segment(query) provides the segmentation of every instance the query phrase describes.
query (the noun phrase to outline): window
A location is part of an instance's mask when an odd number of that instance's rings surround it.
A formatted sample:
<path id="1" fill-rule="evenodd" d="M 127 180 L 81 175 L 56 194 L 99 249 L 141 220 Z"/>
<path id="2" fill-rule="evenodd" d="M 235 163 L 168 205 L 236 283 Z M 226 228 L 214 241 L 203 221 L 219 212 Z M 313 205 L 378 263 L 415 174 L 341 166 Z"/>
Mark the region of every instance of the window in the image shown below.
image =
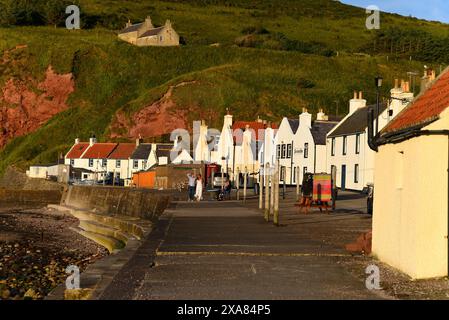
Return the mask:
<path id="1" fill-rule="evenodd" d="M 358 183 L 359 181 L 359 164 L 355 164 L 354 169 L 354 183 Z"/>
<path id="2" fill-rule="evenodd" d="M 162 43 L 163 39 L 163 36 L 160 36 L 160 40 Z"/>
<path id="3" fill-rule="evenodd" d="M 286 145 L 284 144 L 282 144 L 282 159 L 285 159 L 286 157 Z"/>
<path id="4" fill-rule="evenodd" d="M 107 165 L 107 159 L 102 159 L 102 167 L 106 167 Z"/>
<path id="5" fill-rule="evenodd" d="M 121 168 L 121 160 L 116 160 L 116 168 Z"/>
<path id="6" fill-rule="evenodd" d="M 355 153 L 358 154 L 360 153 L 360 134 L 357 134 L 356 136 L 356 140 Z"/>
<path id="7" fill-rule="evenodd" d="M 143 169 L 145 169 L 147 165 L 147 160 L 143 160 L 142 165 L 143 165 Z"/>
<path id="8" fill-rule="evenodd" d="M 292 144 L 288 144 L 287 147 L 287 158 L 291 158 L 292 156 Z"/>
<path id="9" fill-rule="evenodd" d="M 93 159 L 89 159 L 89 167 L 93 167 L 94 163 L 94 160 Z"/>
<path id="10" fill-rule="evenodd" d="M 138 168 L 138 160 L 134 160 L 133 163 L 133 168 L 136 169 Z"/>
<path id="11" fill-rule="evenodd" d="M 281 155 L 281 145 L 277 145 L 277 159 L 280 159 Z"/>
<path id="12" fill-rule="evenodd" d="M 308 158 L 309 145 L 310 144 L 306 143 L 304 145 L 304 158 Z"/>
<path id="13" fill-rule="evenodd" d="M 335 145 L 336 141 L 335 138 L 332 138 L 331 143 L 331 156 L 335 156 Z"/>
<path id="14" fill-rule="evenodd" d="M 75 165 L 75 160 L 74 159 L 70 159 L 70 165 L 73 166 Z"/>
<path id="15" fill-rule="evenodd" d="M 343 143 L 342 150 L 342 154 L 345 155 L 347 154 L 347 137 L 345 136 L 343 136 Z"/>
<path id="16" fill-rule="evenodd" d="M 308 171 L 307 167 L 304 167 L 303 170 L 303 176 L 305 176 L 306 175 Z"/>

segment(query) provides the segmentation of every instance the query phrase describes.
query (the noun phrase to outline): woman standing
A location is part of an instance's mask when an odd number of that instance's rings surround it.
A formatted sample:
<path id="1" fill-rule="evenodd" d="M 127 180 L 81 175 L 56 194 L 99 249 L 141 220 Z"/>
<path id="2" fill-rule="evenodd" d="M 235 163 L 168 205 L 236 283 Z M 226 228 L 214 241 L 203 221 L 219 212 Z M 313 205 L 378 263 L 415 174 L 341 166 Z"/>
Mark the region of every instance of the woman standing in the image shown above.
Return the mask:
<path id="1" fill-rule="evenodd" d="M 196 190 L 195 197 L 198 202 L 202 200 L 203 186 L 203 182 L 201 174 L 200 173 L 197 177 L 196 186 Z"/>

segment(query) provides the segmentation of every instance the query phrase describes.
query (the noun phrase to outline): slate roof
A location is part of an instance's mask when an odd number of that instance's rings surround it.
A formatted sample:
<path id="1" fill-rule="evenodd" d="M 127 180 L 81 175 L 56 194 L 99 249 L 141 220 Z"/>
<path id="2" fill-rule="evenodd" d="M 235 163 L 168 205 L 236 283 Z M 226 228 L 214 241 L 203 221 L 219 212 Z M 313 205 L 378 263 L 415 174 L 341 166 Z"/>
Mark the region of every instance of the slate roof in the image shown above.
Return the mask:
<path id="1" fill-rule="evenodd" d="M 155 28 L 147 31 L 140 36 L 139 38 L 147 37 L 157 35 L 164 29 L 164 26 L 156 28 Z"/>
<path id="2" fill-rule="evenodd" d="M 161 157 L 165 157 L 170 158 L 170 153 L 173 148 L 173 145 L 169 144 L 157 144 L 156 149 L 156 155 L 158 158 Z"/>
<path id="3" fill-rule="evenodd" d="M 151 152 L 152 148 L 152 144 L 148 144 L 142 143 L 136 148 L 135 149 L 130 158 L 133 159 L 147 160 Z"/>
<path id="4" fill-rule="evenodd" d="M 109 156 L 108 159 L 129 159 L 130 157 L 133 153 L 136 148 L 136 144 L 132 143 L 120 143 Z"/>
<path id="5" fill-rule="evenodd" d="M 68 159 L 77 159 L 81 157 L 81 156 L 86 150 L 89 146 L 89 143 L 77 143 L 79 144 L 75 144 L 67 154 L 66 157 Z"/>
<path id="6" fill-rule="evenodd" d="M 138 24 L 134 24 L 126 28 L 121 31 L 120 30 L 120 34 L 123 34 L 133 32 L 138 30 L 143 24 L 144 23 L 136 23 Z"/>
<path id="7" fill-rule="evenodd" d="M 311 133 L 313 137 L 315 145 L 326 145 L 326 137 L 329 132 L 339 123 L 335 121 L 315 121 L 312 125 Z"/>
<path id="8" fill-rule="evenodd" d="M 359 133 L 363 133 L 367 128 L 368 116 L 368 111 L 370 107 L 376 108 L 375 104 L 358 109 L 339 125 L 328 137 L 334 137 L 347 135 L 351 135 Z M 384 112 L 387 108 L 387 104 L 380 104 L 380 113 Z"/>
<path id="9" fill-rule="evenodd" d="M 433 84 L 419 96 L 390 122 L 382 131 L 382 133 L 391 133 L 408 129 L 409 128 L 421 128 L 430 123 L 438 119 L 440 114 L 447 108 L 449 107 L 449 67 L 433 82 Z"/>
<path id="10" fill-rule="evenodd" d="M 293 134 L 297 134 L 296 133 L 299 127 L 299 119 L 288 119 L 289 124 L 290 124 L 291 129 L 293 133 Z"/>
<path id="11" fill-rule="evenodd" d="M 107 159 L 112 152 L 117 147 L 117 143 L 95 143 L 93 146 L 89 147 L 85 154 L 82 157 L 82 159 Z"/>

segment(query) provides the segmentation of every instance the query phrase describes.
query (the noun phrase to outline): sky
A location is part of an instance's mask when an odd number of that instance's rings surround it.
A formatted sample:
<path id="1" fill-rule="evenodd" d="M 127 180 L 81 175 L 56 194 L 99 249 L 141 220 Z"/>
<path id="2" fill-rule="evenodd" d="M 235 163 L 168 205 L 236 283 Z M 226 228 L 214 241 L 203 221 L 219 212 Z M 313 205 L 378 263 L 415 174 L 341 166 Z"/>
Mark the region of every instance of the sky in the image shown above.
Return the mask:
<path id="1" fill-rule="evenodd" d="M 381 11 L 396 13 L 406 16 L 412 15 L 412 16 L 428 20 L 434 20 L 449 23 L 449 0 L 340 0 L 344 3 L 366 8 L 370 5 L 375 5 L 379 7 Z"/>

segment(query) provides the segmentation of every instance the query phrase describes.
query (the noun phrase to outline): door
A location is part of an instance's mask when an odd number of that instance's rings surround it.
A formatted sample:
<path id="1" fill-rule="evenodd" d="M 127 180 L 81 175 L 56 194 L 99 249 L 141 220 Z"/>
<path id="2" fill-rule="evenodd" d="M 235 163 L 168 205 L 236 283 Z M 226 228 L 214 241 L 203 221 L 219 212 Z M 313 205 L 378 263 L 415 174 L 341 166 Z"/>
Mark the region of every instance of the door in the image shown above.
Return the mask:
<path id="1" fill-rule="evenodd" d="M 341 190 L 343 191 L 345 190 L 346 182 L 346 165 L 342 165 L 341 174 Z"/>

